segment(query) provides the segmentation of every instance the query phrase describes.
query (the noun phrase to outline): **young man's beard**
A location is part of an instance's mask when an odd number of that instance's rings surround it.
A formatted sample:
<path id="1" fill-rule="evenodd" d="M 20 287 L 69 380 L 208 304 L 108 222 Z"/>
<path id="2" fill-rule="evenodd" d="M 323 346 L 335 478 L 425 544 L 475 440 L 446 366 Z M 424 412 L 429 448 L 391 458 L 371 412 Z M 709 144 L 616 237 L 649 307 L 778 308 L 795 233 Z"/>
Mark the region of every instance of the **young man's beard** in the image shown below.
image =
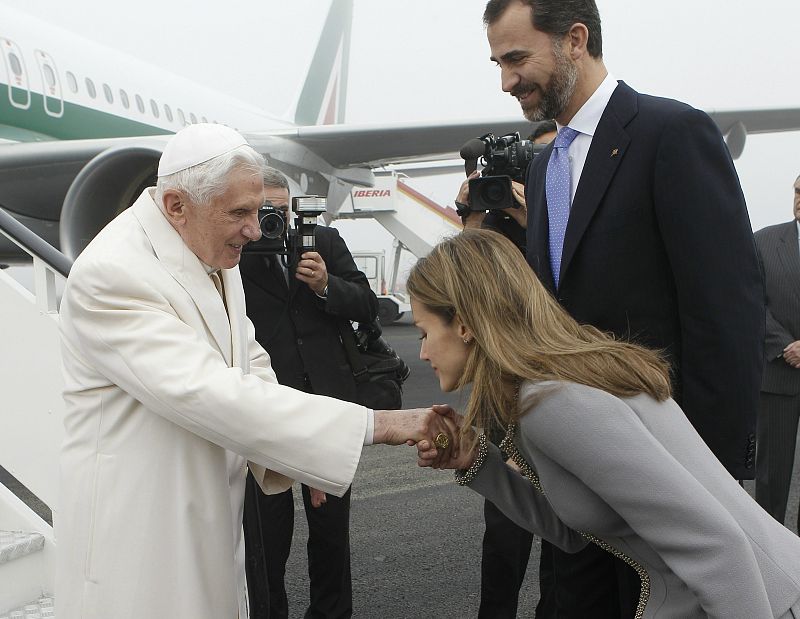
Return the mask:
<path id="1" fill-rule="evenodd" d="M 555 65 L 546 88 L 540 91 L 540 100 L 531 108 L 523 109 L 523 113 L 526 119 L 532 122 L 555 119 L 561 115 L 567 107 L 575 91 L 578 75 L 577 68 L 566 56 L 558 43 L 554 42 L 553 49 L 555 61 Z M 523 91 L 527 88 L 523 86 L 519 90 Z"/>

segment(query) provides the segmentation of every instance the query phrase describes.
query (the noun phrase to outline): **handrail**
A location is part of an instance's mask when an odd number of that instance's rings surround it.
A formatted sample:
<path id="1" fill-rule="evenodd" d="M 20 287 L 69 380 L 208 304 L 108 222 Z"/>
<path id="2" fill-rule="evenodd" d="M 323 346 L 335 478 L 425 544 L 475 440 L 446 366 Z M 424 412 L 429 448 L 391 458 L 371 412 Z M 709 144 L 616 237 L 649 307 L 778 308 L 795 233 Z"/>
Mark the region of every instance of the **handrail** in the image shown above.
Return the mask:
<path id="1" fill-rule="evenodd" d="M 33 257 L 43 261 L 64 278 L 68 277 L 73 261 L 18 221 L 4 209 L 0 208 L 0 232 Z"/>

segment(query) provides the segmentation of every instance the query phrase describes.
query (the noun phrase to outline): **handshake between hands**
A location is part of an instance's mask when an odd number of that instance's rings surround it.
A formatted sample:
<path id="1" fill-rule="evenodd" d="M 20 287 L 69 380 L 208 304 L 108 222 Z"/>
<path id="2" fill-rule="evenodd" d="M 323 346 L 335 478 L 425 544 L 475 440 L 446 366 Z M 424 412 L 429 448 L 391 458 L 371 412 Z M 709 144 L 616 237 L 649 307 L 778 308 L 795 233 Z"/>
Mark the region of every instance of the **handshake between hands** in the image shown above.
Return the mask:
<path id="1" fill-rule="evenodd" d="M 475 449 L 462 448 L 462 445 L 474 445 L 474 433 L 471 429 L 465 437 L 460 435 L 462 416 L 448 405 L 434 405 L 428 409 L 384 410 L 374 410 L 374 425 L 373 444 L 402 445 L 417 446 L 419 466 L 443 469 L 467 469 L 472 465 L 477 454 Z M 310 487 L 311 504 L 315 509 L 327 502 L 326 492 Z"/>
<path id="2" fill-rule="evenodd" d="M 475 434 L 472 428 L 462 434 L 463 417 L 448 405 L 434 405 L 428 409 L 413 409 L 394 411 L 375 411 L 373 444 L 404 445 L 417 446 L 418 466 L 440 469 L 468 469 L 476 459 Z"/>

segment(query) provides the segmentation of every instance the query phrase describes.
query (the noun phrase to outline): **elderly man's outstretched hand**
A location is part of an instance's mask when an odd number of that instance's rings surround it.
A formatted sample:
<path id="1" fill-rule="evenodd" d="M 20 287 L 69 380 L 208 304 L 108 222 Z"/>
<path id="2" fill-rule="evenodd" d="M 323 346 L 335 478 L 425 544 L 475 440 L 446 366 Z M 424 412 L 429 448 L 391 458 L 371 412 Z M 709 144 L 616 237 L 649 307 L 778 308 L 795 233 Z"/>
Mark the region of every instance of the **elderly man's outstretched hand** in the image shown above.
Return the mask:
<path id="1" fill-rule="evenodd" d="M 452 408 L 446 405 L 436 405 L 430 408 L 387 411 L 375 411 L 373 442 L 392 445 L 417 445 L 420 451 L 419 443 L 423 443 L 428 454 L 433 449 L 439 456 L 431 459 L 436 462 L 451 458 L 458 445 L 455 439 L 459 431 L 457 423 L 458 416 Z"/>

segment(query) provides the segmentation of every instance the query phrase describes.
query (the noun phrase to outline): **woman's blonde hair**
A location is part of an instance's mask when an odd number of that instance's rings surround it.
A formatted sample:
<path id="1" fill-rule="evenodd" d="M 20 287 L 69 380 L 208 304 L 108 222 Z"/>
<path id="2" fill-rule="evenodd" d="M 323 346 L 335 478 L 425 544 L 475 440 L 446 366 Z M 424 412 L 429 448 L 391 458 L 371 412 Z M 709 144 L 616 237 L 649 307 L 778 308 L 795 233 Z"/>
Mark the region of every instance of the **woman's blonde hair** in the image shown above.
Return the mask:
<path id="1" fill-rule="evenodd" d="M 512 385 L 518 385 L 521 380 L 565 380 L 591 386 L 622 397 L 645 393 L 661 401 L 670 396 L 669 366 L 658 353 L 630 343 L 615 340 L 592 326 L 578 324 L 553 298 L 540 282 L 514 245 L 502 235 L 486 230 L 466 230 L 458 235 L 444 240 L 414 266 L 407 281 L 407 289 L 412 298 L 449 324 L 456 316 L 474 335 L 464 373 L 458 383 L 459 389 L 472 382 L 472 391 L 465 413 L 465 426 L 485 427 L 495 420 L 504 425 L 517 420 L 520 415 Z"/>

